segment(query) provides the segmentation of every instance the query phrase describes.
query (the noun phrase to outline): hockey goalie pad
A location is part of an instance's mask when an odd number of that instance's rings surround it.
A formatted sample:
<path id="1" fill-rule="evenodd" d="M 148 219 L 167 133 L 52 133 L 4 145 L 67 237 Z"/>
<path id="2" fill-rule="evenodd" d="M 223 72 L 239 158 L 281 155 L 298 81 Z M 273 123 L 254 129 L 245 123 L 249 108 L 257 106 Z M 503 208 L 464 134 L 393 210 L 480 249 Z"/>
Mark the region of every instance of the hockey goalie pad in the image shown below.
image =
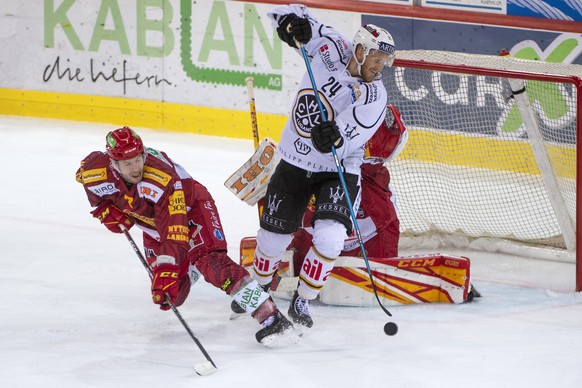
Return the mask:
<path id="1" fill-rule="evenodd" d="M 265 195 L 270 177 L 279 162 L 280 158 L 276 151 L 276 143 L 271 139 L 265 138 L 260 144 L 251 158 L 225 181 L 224 185 L 240 199 L 252 206 L 256 204 Z"/>
<path id="2" fill-rule="evenodd" d="M 466 302 L 470 288 L 470 259 L 466 257 L 459 257 L 442 254 L 428 254 L 430 255 L 389 258 L 368 258 L 376 289 L 382 303 L 386 305 L 394 305 L 428 303 L 461 303 Z M 369 307 L 377 305 L 363 258 L 339 256 L 318 298 L 322 303 L 332 305 Z M 291 299 L 297 286 L 298 278 L 294 276 L 292 252 L 288 251 L 284 256 L 271 290 L 273 296 L 285 299 Z M 256 243 L 252 236 L 241 241 L 241 265 L 251 267 Z"/>

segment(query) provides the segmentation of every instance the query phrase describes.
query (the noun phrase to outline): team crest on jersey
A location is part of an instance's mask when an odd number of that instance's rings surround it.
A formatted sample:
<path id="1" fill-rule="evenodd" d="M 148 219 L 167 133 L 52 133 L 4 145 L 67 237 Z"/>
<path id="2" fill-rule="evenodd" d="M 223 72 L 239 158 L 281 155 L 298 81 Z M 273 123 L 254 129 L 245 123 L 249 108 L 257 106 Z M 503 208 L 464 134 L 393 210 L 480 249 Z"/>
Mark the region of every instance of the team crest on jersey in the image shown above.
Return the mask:
<path id="1" fill-rule="evenodd" d="M 312 89 L 301 89 L 297 95 L 294 106 L 292 110 L 293 123 L 297 132 L 301 137 L 310 138 L 311 136 L 311 129 L 322 122 L 322 120 L 318 104 Z M 321 93 L 319 95 L 326 119 L 330 121 L 334 119 L 331 107 L 325 96 Z"/>

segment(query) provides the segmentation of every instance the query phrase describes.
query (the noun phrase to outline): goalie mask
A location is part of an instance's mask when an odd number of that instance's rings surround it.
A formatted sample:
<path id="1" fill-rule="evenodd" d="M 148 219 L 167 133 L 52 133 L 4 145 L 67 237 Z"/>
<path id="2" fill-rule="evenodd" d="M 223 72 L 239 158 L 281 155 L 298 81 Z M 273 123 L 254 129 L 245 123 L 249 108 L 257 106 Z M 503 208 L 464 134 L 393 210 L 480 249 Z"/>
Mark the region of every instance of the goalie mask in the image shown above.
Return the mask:
<path id="1" fill-rule="evenodd" d="M 394 158 L 400 153 L 407 141 L 408 135 L 406 127 L 401 117 L 399 109 L 392 105 L 388 105 L 385 119 L 375 133 L 365 145 L 365 152 L 364 163 L 383 163 Z"/>

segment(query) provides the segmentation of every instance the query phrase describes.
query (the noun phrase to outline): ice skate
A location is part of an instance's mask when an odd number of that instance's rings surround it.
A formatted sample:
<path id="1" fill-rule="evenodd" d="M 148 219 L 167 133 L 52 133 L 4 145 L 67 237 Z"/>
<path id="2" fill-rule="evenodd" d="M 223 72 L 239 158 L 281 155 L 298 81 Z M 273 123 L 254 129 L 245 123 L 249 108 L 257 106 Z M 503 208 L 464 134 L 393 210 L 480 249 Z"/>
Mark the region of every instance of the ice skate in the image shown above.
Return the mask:
<path id="1" fill-rule="evenodd" d="M 474 300 L 474 298 L 479 298 L 481 297 L 481 293 L 474 287 L 472 283 L 471 282 L 469 291 L 467 295 L 467 299 L 466 302 L 470 302 Z"/>
<path id="2" fill-rule="evenodd" d="M 270 316 L 262 323 L 263 327 L 255 335 L 257 341 L 267 347 L 277 347 L 297 343 L 299 338 L 294 331 L 292 323 L 278 310 Z"/>
<path id="3" fill-rule="evenodd" d="M 313 325 L 313 321 L 310 315 L 309 306 L 309 300 L 303 298 L 299 296 L 297 291 L 296 291 L 291 302 L 288 312 L 289 316 L 294 322 L 307 328 L 311 328 Z"/>

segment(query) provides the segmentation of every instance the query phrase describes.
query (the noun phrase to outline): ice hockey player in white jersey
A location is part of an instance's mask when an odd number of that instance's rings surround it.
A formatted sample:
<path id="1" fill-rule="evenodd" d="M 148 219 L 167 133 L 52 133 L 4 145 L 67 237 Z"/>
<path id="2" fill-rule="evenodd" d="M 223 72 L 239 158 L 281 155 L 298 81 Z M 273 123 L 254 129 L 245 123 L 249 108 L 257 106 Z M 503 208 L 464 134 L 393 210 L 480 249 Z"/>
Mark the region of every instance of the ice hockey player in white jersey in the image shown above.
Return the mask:
<path id="1" fill-rule="evenodd" d="M 301 223 L 305 209 L 312 195 L 316 196 L 315 211 L 313 217 L 313 242 L 306 256 L 300 274 L 298 286 L 288 311 L 293 321 L 306 327 L 312 327 L 313 323 L 309 310 L 309 301 L 316 298 L 344 245 L 344 240 L 353 232 L 348 202 L 341 183 L 331 146 L 335 148 L 353 206 L 357 209 L 360 195 L 361 165 L 364 155 L 364 146 L 382 123 L 386 113 L 387 93 L 380 77 L 383 67 L 392 65 L 395 55 L 395 46 L 392 37 L 385 29 L 370 24 L 361 27 L 351 42 L 334 29 L 321 23 L 302 5 L 275 6 L 268 15 L 282 40 L 302 55 L 300 49 L 302 44 L 307 53 L 326 119 L 322 120 L 310 78 L 307 71 L 300 84 L 277 149 L 281 157 L 281 161 L 272 176 L 265 197 L 255 253 L 253 277 L 267 290 L 284 253 Z"/>

